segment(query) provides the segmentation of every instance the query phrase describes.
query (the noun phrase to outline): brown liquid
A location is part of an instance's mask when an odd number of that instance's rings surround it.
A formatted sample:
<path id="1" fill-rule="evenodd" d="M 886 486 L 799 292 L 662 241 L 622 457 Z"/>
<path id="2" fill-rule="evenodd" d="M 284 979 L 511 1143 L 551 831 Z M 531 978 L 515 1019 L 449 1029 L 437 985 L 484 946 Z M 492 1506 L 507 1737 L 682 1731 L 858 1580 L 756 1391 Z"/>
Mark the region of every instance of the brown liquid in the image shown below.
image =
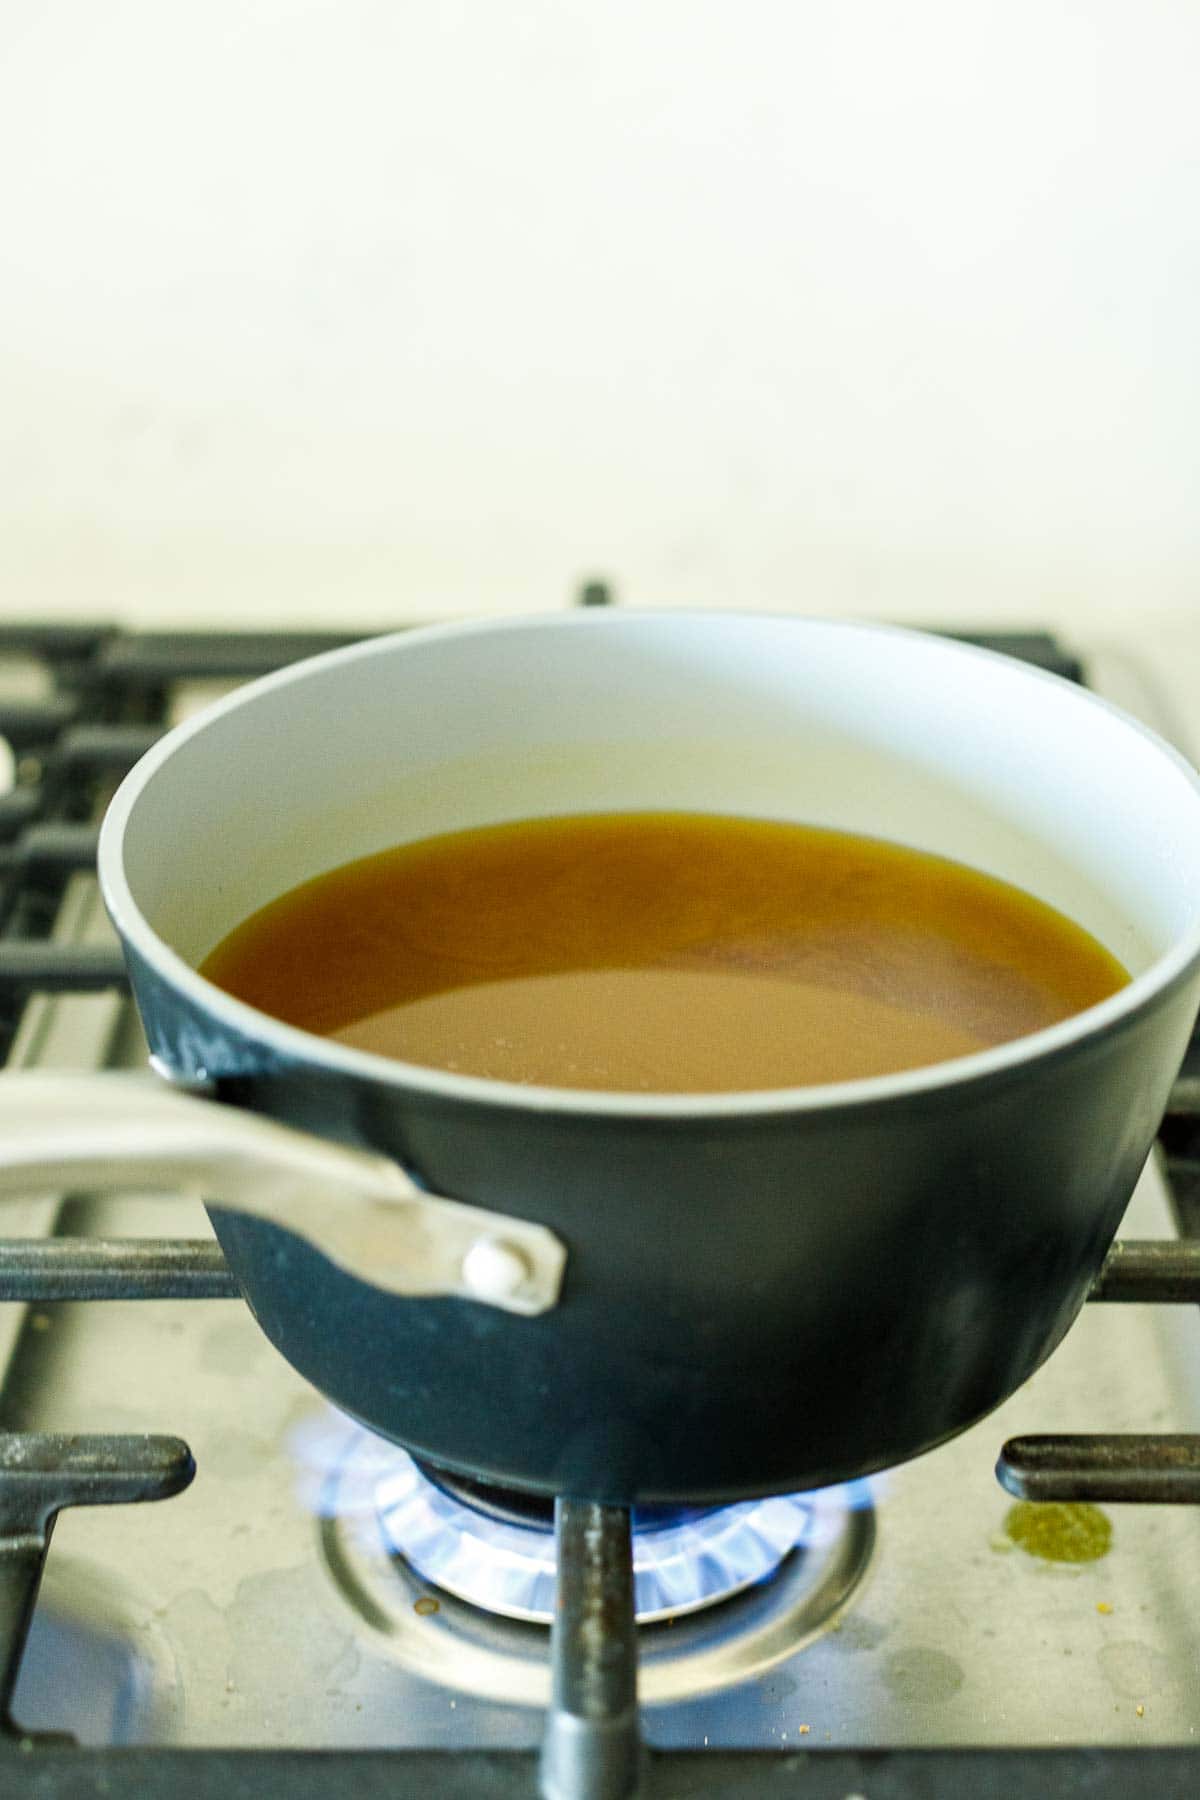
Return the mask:
<path id="1" fill-rule="evenodd" d="M 358 860 L 283 895 L 237 928 L 207 959 L 202 973 L 236 996 L 289 1023 L 400 1060 L 506 1081 L 622 1091 L 697 1092 L 766 1089 L 838 1081 L 939 1062 L 1037 1030 L 1096 1003 L 1127 983 L 1127 972 L 1087 932 L 1024 892 L 961 865 L 869 838 L 794 825 L 705 815 L 632 813 L 543 819 L 442 836 Z"/>

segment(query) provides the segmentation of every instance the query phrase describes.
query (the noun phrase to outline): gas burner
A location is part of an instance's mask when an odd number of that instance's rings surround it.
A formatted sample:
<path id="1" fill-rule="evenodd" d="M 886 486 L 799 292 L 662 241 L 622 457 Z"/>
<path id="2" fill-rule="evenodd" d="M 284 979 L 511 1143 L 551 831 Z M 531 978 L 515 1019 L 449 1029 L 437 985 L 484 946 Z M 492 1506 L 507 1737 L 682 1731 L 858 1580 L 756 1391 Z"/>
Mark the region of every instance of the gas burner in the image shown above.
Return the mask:
<path id="1" fill-rule="evenodd" d="M 315 1512 L 346 1527 L 355 1542 L 355 1561 L 362 1552 L 494 1617 L 542 1625 L 552 1623 L 555 1603 L 555 1553 L 552 1502 L 420 1464 L 404 1450 L 333 1414 L 308 1423 L 293 1439 Z M 871 1508 L 866 1484 L 826 1492 L 767 1497 L 712 1507 L 661 1506 L 634 1510 L 635 1607 L 641 1626 L 704 1611 L 769 1581 L 799 1550 L 802 1560 L 824 1562 L 818 1554 L 855 1514 Z"/>
<path id="2" fill-rule="evenodd" d="M 430 1681 L 482 1699 L 544 1707 L 551 1696 L 548 1620 L 553 1599 L 553 1534 L 547 1529 L 482 1516 L 477 1505 L 444 1492 L 403 1450 L 328 1414 L 299 1428 L 292 1442 L 304 1468 L 309 1501 L 319 1516 L 322 1555 L 337 1589 L 399 1665 Z M 685 1516 L 665 1508 L 635 1535 L 635 1580 L 639 1617 L 639 1684 L 644 1702 L 654 1705 L 737 1686 L 784 1661 L 834 1625 L 869 1566 L 875 1537 L 874 1510 L 866 1483 L 806 1495 L 745 1502 Z"/>
<path id="3" fill-rule="evenodd" d="M 398 1447 L 389 1451 L 385 1467 L 373 1483 L 373 1511 L 387 1551 L 439 1589 L 494 1615 L 541 1624 L 552 1622 L 555 1602 L 555 1549 L 550 1504 L 422 1467 Z M 638 1621 L 645 1624 L 709 1608 L 772 1576 L 788 1554 L 812 1535 L 815 1510 L 812 1497 L 797 1495 L 746 1501 L 716 1508 L 655 1507 L 635 1516 L 634 1553 L 635 1602 Z M 355 1445 L 348 1446 L 348 1465 L 356 1464 Z"/>

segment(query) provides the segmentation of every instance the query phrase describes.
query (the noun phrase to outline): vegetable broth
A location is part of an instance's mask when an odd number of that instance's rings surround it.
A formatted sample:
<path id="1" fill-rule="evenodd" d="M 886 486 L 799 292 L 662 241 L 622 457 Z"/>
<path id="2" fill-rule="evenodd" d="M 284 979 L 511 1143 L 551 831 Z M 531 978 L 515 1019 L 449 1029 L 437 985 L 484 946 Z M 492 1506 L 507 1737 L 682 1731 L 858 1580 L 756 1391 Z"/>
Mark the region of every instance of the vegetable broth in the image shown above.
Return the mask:
<path id="1" fill-rule="evenodd" d="M 526 1084 L 636 1092 L 746 1091 L 835 1082 L 945 1061 L 1032 1032 L 1093 1005 L 1126 984 L 1129 974 L 1089 933 L 1030 894 L 963 865 L 881 840 L 796 824 L 690 813 L 629 813 L 526 820 L 418 841 L 352 862 L 280 896 L 238 927 L 210 954 L 201 971 L 223 989 L 288 1023 L 391 1058 L 466 1074 Z"/>

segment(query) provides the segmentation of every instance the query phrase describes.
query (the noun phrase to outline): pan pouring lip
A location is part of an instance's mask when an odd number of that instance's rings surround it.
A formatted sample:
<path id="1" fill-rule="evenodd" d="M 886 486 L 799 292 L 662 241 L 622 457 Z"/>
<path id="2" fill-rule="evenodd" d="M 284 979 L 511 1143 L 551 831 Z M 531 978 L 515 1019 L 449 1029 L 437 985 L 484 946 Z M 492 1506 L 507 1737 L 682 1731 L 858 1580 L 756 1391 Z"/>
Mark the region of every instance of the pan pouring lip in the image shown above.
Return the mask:
<path id="1" fill-rule="evenodd" d="M 553 1533 L 491 1519 L 434 1483 L 405 1452 L 353 1427 L 321 1488 L 321 1553 L 343 1597 L 401 1664 L 456 1690 L 503 1702 L 544 1707 L 550 1692 L 549 1631 L 554 1585 Z M 875 1538 L 874 1509 L 865 1483 L 850 1488 L 737 1503 L 732 1507 L 674 1509 L 635 1534 L 635 1588 L 639 1605 L 639 1691 L 644 1704 L 676 1701 L 736 1685 L 786 1659 L 830 1628 L 868 1568 Z M 757 1573 L 731 1573 L 731 1558 L 751 1548 Z M 475 1566 L 479 1541 L 500 1547 L 500 1557 Z M 697 1587 L 724 1565 L 716 1591 L 697 1598 Z M 683 1570 L 687 1550 L 701 1574 Z M 462 1513 L 470 1548 L 463 1551 Z M 364 1463 L 371 1497 L 365 1505 Z M 489 1601 L 475 1603 L 481 1585 Z"/>

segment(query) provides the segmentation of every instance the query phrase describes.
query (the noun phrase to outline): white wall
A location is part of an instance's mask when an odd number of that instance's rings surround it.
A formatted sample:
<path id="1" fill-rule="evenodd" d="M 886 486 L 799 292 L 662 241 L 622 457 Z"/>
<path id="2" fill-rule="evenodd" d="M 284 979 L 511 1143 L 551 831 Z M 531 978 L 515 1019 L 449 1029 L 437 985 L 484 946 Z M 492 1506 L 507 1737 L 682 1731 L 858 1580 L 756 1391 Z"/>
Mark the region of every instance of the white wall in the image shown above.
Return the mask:
<path id="1" fill-rule="evenodd" d="M 1143 606 L 1179 617 L 1200 594 L 1200 6 L 1184 0 L 482 0 L 57 0 L 11 0 L 0 12 L 0 610 L 149 618 L 334 622 L 561 605 L 584 574 L 610 572 L 628 603 L 788 606 L 935 620 L 1093 619 Z"/>

